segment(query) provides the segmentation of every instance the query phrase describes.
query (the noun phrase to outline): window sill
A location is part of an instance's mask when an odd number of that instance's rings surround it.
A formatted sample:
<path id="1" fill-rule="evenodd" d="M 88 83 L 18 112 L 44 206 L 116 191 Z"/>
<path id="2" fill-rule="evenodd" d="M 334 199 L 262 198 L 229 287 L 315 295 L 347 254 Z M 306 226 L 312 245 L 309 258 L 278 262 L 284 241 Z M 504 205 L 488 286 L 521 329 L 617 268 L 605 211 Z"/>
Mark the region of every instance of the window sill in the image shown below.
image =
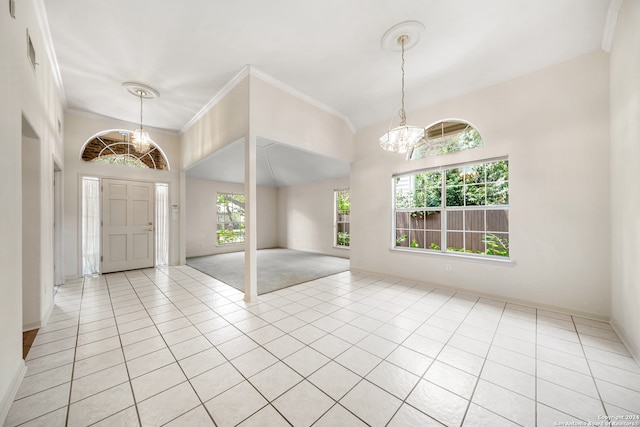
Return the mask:
<path id="1" fill-rule="evenodd" d="M 446 252 L 426 250 L 416 249 L 390 248 L 390 252 L 399 252 L 405 254 L 426 255 L 464 260 L 468 260 L 476 262 L 485 262 L 511 266 L 515 265 L 515 261 L 512 258 L 475 255 L 462 254 L 453 252 Z"/>
<path id="2" fill-rule="evenodd" d="M 336 249 L 348 250 L 351 248 L 348 246 L 342 246 L 334 245 L 333 248 Z"/>

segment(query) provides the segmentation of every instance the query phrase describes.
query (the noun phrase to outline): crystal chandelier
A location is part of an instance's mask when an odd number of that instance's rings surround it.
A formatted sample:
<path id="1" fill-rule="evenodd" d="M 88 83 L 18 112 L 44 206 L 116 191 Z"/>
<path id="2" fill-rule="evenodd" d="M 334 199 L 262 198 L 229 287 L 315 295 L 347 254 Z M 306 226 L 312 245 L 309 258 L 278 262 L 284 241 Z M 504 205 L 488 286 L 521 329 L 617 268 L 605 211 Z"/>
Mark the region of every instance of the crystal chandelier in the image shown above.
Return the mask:
<path id="1" fill-rule="evenodd" d="M 134 130 L 132 139 L 132 143 L 136 151 L 140 153 L 147 153 L 151 146 L 151 140 L 148 133 L 143 128 L 142 120 L 143 104 L 143 98 L 146 94 L 145 90 L 139 89 L 136 92 L 138 93 L 140 100 L 140 128 Z"/>
<path id="2" fill-rule="evenodd" d="M 405 50 L 405 46 L 409 41 L 409 36 L 406 34 L 402 34 L 397 37 L 396 42 L 401 46 L 402 58 L 402 63 L 401 68 L 402 74 L 401 95 L 401 108 L 399 112 L 400 122 L 399 126 L 389 130 L 380 137 L 380 146 L 382 149 L 396 153 L 405 153 L 411 149 L 424 136 L 424 128 L 420 127 L 410 126 L 406 125 L 406 114 L 404 106 L 405 66 L 405 60 L 404 56 Z"/>
<path id="3" fill-rule="evenodd" d="M 134 130 L 132 135 L 131 142 L 136 152 L 140 154 L 146 154 L 151 148 L 153 144 L 154 144 L 149 135 L 143 128 L 143 98 L 149 99 L 153 99 L 159 96 L 159 93 L 154 89 L 139 83 L 127 82 L 122 85 L 129 93 L 139 98 L 140 102 L 140 127 Z"/>

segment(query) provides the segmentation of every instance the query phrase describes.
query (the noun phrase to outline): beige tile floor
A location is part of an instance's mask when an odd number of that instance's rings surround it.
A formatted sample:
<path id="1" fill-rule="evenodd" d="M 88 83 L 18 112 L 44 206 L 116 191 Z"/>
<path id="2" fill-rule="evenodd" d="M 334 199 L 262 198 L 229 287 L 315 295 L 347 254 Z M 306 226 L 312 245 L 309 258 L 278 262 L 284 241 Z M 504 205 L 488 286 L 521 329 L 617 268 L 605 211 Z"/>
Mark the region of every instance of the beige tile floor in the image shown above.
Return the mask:
<path id="1" fill-rule="evenodd" d="M 65 284 L 59 290 L 50 322 L 40 330 L 26 360 L 28 370 L 4 426 L 237 426 L 417 426 L 588 425 L 604 425 L 604 417 L 627 416 L 626 425 L 640 426 L 640 369 L 607 323 L 364 274 L 346 272 L 261 296 L 258 303 L 244 304 L 242 293 L 189 267 L 169 267 L 105 275 Z"/>

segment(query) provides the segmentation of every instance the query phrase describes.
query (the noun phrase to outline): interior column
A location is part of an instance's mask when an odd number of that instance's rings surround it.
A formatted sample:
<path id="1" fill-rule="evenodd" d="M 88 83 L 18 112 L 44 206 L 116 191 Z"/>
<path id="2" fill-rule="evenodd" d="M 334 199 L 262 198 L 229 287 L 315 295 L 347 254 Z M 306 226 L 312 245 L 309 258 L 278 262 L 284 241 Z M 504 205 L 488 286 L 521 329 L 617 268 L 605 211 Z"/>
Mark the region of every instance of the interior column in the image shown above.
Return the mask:
<path id="1" fill-rule="evenodd" d="M 249 132 L 249 136 L 245 141 L 245 181 L 244 185 L 245 199 L 245 294 L 244 301 L 251 302 L 257 300 L 257 213 L 256 204 L 257 196 L 256 175 L 257 171 L 256 158 L 256 137 Z"/>

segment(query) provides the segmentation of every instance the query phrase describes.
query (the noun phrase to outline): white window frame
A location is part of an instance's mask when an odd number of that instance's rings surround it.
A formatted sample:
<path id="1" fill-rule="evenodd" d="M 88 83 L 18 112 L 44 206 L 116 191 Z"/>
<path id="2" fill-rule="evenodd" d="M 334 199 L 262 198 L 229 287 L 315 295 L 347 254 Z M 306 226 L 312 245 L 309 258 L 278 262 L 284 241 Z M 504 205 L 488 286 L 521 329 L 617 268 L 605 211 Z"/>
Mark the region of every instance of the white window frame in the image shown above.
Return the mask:
<path id="1" fill-rule="evenodd" d="M 244 228 L 242 235 L 242 241 L 234 241 L 222 243 L 219 242 L 218 234 L 219 228 L 220 223 L 225 224 L 231 223 L 228 221 L 219 222 L 218 209 L 218 200 L 217 202 L 218 197 L 216 197 L 216 243 L 215 241 L 216 246 L 242 245 L 244 245 L 246 236 L 246 231 Z M 242 196 L 244 199 L 244 194 L 240 193 L 224 192 L 217 192 L 216 196 L 224 195 L 229 196 Z M 245 219 L 243 215 L 241 224 L 245 224 Z"/>
<path id="2" fill-rule="evenodd" d="M 503 161 L 509 162 L 508 156 L 495 158 L 478 160 L 466 163 L 452 164 L 435 168 L 421 169 L 394 175 L 392 179 L 392 214 L 391 249 L 397 251 L 404 251 L 473 258 L 478 258 L 502 261 L 511 261 L 510 254 L 506 256 L 452 251 L 448 250 L 447 232 L 461 232 L 463 240 L 463 247 L 467 248 L 466 242 L 467 234 L 475 234 L 475 230 L 465 230 L 466 215 L 463 214 L 463 224 L 461 229 L 450 230 L 447 223 L 448 212 L 464 211 L 485 211 L 484 220 L 484 230 L 476 233 L 486 233 L 492 230 L 487 230 L 487 211 L 507 211 L 507 224 L 509 224 L 510 205 L 487 205 L 465 206 L 446 206 L 447 193 L 446 174 L 447 170 L 471 167 L 477 165 Z M 397 212 L 414 212 L 424 211 L 441 212 L 440 229 L 430 230 L 426 229 L 420 231 L 434 231 L 440 233 L 440 249 L 411 248 L 411 235 L 408 236 L 410 246 L 397 246 Z M 441 202 L 439 207 L 405 208 L 396 208 L 398 178 L 415 176 L 426 172 L 441 172 Z M 510 225 L 507 232 L 494 232 L 507 236 L 510 241 Z M 507 187 L 510 192 L 509 181 L 507 181 Z M 413 186 L 411 179 L 408 186 Z"/>
<path id="3" fill-rule="evenodd" d="M 340 224 L 349 224 L 349 236 L 350 234 L 350 209 L 348 217 L 347 221 L 343 220 L 341 221 L 339 216 L 340 214 L 339 207 L 338 196 L 340 192 L 346 192 L 350 194 L 350 189 L 338 189 L 334 190 L 333 202 L 334 210 L 334 215 L 333 238 L 333 246 L 336 248 L 345 249 L 349 249 L 351 245 L 340 245 L 338 242 L 338 236 L 339 228 Z"/>

